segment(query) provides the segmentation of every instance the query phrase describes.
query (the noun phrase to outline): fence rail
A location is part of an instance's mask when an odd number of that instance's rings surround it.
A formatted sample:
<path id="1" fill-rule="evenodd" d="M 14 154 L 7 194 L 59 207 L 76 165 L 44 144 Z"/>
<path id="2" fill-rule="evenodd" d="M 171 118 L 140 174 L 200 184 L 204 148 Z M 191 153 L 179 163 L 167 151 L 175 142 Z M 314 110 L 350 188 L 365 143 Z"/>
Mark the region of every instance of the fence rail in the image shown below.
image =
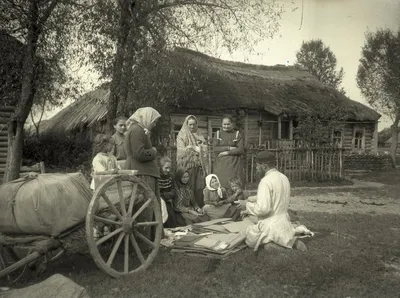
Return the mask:
<path id="1" fill-rule="evenodd" d="M 274 152 L 276 156 L 276 165 L 277 169 L 288 177 L 290 181 L 299 181 L 314 180 L 318 181 L 325 180 L 333 180 L 343 178 L 343 149 L 337 148 L 327 148 L 319 147 L 317 148 L 293 148 L 267 149 L 269 152 Z M 244 159 L 246 183 L 253 183 L 257 181 L 256 165 L 255 158 L 258 152 L 266 149 L 255 149 L 249 148 L 245 150 Z M 176 154 L 176 147 L 169 147 L 165 153 L 173 160 L 173 165 L 175 168 Z"/>
<path id="2" fill-rule="evenodd" d="M 286 149 L 273 149 L 267 150 L 276 154 L 276 166 L 278 170 L 286 175 L 291 181 L 317 180 L 331 180 L 343 178 L 343 150 L 338 148 L 288 148 Z M 246 182 L 251 183 L 255 182 L 256 178 L 256 167 L 255 156 L 261 150 L 253 149 L 247 149 L 245 156 Z"/>

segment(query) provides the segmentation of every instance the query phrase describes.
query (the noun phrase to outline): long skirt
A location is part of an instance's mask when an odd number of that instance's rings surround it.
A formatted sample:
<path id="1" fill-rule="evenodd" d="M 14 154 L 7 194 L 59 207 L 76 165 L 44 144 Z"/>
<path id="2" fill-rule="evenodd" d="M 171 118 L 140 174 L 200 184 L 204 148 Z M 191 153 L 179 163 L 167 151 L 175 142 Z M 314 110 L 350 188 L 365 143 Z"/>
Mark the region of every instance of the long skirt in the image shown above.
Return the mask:
<path id="1" fill-rule="evenodd" d="M 182 216 L 181 213 L 175 211 L 173 207 L 173 205 L 171 201 L 165 201 L 167 209 L 168 214 L 168 218 L 164 225 L 165 228 L 173 228 L 183 226 L 187 225 L 186 224 L 185 220 Z"/>
<path id="2" fill-rule="evenodd" d="M 144 175 L 138 175 L 138 179 L 139 177 L 146 185 L 150 187 L 150 188 L 155 194 L 157 198 L 159 204 L 160 212 L 161 212 L 160 196 L 159 192 L 158 183 L 158 179 L 152 176 Z M 139 215 L 138 220 L 142 221 L 146 221 L 150 222 L 154 220 L 154 214 L 152 209 L 148 208 L 147 208 Z M 152 229 L 148 227 L 144 227 L 142 231 L 143 235 L 148 238 L 153 238 L 154 234 L 153 236 Z"/>
<path id="3" fill-rule="evenodd" d="M 189 213 L 181 213 L 182 217 L 184 218 L 185 222 L 186 225 L 190 225 L 194 223 L 198 223 L 208 221 L 211 219 L 205 214 L 203 215 L 196 215 Z M 192 210 L 194 210 L 193 208 Z"/>
<path id="4" fill-rule="evenodd" d="M 222 218 L 229 208 L 230 206 L 229 204 L 225 204 L 220 206 L 208 205 L 209 204 L 205 205 L 203 209 L 206 214 L 207 215 L 209 216 L 211 220 Z"/>
<path id="5" fill-rule="evenodd" d="M 217 175 L 222 187 L 229 189 L 230 187 L 229 183 L 229 179 L 234 177 L 238 177 L 241 181 L 244 186 L 245 182 L 245 174 L 243 160 L 241 156 L 224 156 L 220 157 L 216 157 L 213 169 L 213 173 Z"/>
<path id="6" fill-rule="evenodd" d="M 193 167 L 188 170 L 188 172 L 190 176 L 190 181 L 192 188 L 194 192 L 196 202 L 200 208 L 204 206 L 204 202 L 203 191 L 205 187 L 205 178 L 204 173 L 201 167 Z"/>

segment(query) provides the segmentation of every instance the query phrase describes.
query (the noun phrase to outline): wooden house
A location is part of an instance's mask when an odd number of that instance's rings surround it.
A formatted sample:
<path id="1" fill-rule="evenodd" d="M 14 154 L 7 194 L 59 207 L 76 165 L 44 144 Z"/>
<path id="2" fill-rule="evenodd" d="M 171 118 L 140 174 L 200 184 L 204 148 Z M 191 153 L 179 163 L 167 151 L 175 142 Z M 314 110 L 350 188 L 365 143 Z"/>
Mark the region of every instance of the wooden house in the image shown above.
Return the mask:
<path id="1" fill-rule="evenodd" d="M 237 126 L 244 134 L 246 148 L 263 146 L 271 148 L 294 144 L 295 131 L 300 113 L 314 113 L 317 106 L 332 104 L 342 107 L 346 114 L 345 120 L 332 131 L 331 136 L 332 140 L 341 144 L 342 148 L 352 152 L 369 151 L 377 147 L 377 128 L 380 115 L 372 109 L 358 102 L 351 100 L 336 90 L 322 83 L 305 71 L 294 67 L 278 65 L 274 66 L 265 66 L 220 60 L 197 52 L 185 49 L 176 49 L 172 54 L 191 60 L 191 67 L 199 80 L 198 90 L 189 95 L 177 100 L 177 105 L 170 108 L 170 115 L 164 115 L 163 120 L 160 124 L 161 134 L 164 139 L 169 138 L 173 143 L 186 115 L 193 114 L 198 118 L 200 131 L 207 137 L 211 137 L 213 133 L 220 128 L 222 116 L 226 114 L 232 115 L 236 120 Z M 87 127 L 98 127 L 94 130 L 100 131 L 107 111 L 104 103 L 107 99 L 109 93 L 107 84 L 95 90 L 84 95 L 81 99 L 62 110 L 50 120 L 45 131 L 47 133 L 53 132 L 57 133 L 81 131 Z"/>

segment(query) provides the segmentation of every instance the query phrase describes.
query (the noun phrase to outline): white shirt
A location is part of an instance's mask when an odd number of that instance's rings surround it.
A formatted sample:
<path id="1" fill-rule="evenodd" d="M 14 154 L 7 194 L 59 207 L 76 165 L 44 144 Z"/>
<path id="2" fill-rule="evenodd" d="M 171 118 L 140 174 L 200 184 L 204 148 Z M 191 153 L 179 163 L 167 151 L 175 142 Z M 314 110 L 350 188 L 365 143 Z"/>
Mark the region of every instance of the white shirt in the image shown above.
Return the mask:
<path id="1" fill-rule="evenodd" d="M 258 186 L 257 194 L 255 203 L 250 201 L 246 204 L 246 208 L 249 213 L 255 216 L 260 220 L 278 215 L 287 213 L 289 205 L 290 197 L 290 184 L 288 178 L 284 175 L 275 169 L 270 169 L 261 180 Z"/>

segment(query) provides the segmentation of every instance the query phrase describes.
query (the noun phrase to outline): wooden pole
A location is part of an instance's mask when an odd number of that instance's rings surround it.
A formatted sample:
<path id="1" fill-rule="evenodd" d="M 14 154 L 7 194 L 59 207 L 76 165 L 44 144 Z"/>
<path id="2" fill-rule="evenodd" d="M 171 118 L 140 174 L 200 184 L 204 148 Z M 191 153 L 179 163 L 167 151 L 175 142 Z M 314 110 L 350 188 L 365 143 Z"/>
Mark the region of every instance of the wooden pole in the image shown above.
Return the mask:
<path id="1" fill-rule="evenodd" d="M 293 140 L 293 121 L 292 117 L 289 121 L 289 139 L 292 140 Z"/>
<path id="2" fill-rule="evenodd" d="M 282 136 L 281 131 L 282 133 L 281 129 L 282 130 L 281 116 L 278 116 L 278 140 L 282 139 L 281 138 L 281 134 Z"/>

